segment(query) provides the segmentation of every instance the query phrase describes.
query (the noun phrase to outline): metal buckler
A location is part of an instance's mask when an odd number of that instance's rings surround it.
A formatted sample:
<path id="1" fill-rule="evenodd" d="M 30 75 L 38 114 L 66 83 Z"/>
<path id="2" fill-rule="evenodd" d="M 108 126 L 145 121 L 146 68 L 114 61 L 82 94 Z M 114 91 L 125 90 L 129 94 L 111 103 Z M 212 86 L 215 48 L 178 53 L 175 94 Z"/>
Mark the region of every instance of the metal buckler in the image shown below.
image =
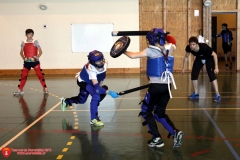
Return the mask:
<path id="1" fill-rule="evenodd" d="M 36 56 L 32 57 L 25 57 L 24 61 L 27 62 L 35 62 L 39 60 L 37 59 Z"/>

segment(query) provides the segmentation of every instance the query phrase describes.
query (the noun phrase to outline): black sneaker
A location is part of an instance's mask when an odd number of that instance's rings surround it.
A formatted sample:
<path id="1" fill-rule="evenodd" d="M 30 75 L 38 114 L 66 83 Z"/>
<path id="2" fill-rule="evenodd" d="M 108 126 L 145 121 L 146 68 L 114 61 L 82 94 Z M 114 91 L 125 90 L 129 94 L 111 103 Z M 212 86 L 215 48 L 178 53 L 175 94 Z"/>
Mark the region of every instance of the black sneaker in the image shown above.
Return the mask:
<path id="1" fill-rule="evenodd" d="M 179 130 L 175 130 L 174 139 L 173 148 L 176 148 L 181 146 L 182 145 L 182 141 L 184 133 L 183 132 Z"/>
<path id="2" fill-rule="evenodd" d="M 148 146 L 151 147 L 163 147 L 164 145 L 163 140 L 160 138 L 153 138 L 153 139 L 148 141 Z"/>

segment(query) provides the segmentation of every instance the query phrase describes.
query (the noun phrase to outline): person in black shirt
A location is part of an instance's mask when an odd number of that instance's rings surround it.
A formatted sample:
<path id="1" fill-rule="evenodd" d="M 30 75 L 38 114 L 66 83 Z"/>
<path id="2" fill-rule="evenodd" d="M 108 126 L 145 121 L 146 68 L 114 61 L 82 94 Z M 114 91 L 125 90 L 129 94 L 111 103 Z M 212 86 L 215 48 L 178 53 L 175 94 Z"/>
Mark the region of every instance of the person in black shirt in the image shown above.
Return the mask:
<path id="1" fill-rule="evenodd" d="M 225 60 L 226 65 L 225 63 L 226 68 L 230 67 L 229 68 L 232 69 L 232 58 L 231 53 L 232 43 L 231 41 L 233 40 L 232 33 L 227 27 L 228 25 L 225 23 L 223 23 L 222 26 L 222 30 L 220 34 L 216 35 L 216 37 L 222 37 L 222 48 L 224 52 Z M 227 56 L 229 56 L 230 62 L 230 66 L 228 64 L 228 60 Z"/>
<path id="2" fill-rule="evenodd" d="M 218 102 L 222 101 L 221 100 L 218 89 L 218 83 L 215 74 L 218 74 L 219 71 L 218 66 L 218 61 L 216 53 L 213 51 L 211 47 L 204 43 L 198 43 L 198 41 L 197 37 L 190 37 L 189 40 L 189 45 L 187 45 L 185 50 L 186 52 L 185 59 L 184 57 L 184 62 L 182 70 L 182 74 L 184 74 L 187 61 L 190 54 L 191 52 L 195 57 L 195 58 L 192 69 L 191 75 L 191 79 L 193 83 L 194 88 L 194 92 L 188 97 L 191 99 L 197 99 L 199 98 L 198 89 L 198 78 L 200 71 L 202 68 L 204 64 L 206 64 L 206 68 L 209 78 L 212 83 L 215 90 L 216 94 L 214 101 Z"/>

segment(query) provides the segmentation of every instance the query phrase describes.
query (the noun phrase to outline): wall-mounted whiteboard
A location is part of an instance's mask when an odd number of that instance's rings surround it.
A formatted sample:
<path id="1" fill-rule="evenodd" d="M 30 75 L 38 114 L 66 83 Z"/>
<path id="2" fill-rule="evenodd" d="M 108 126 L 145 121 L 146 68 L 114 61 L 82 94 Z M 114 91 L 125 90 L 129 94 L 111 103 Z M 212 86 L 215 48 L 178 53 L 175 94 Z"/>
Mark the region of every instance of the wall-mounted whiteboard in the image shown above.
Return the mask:
<path id="1" fill-rule="evenodd" d="M 72 38 L 72 52 L 90 52 L 93 50 L 98 50 L 102 52 L 110 52 L 110 50 L 113 44 L 113 38 L 111 34 L 113 30 L 113 26 L 112 22 L 111 24 L 100 23 L 98 24 L 71 24 Z"/>

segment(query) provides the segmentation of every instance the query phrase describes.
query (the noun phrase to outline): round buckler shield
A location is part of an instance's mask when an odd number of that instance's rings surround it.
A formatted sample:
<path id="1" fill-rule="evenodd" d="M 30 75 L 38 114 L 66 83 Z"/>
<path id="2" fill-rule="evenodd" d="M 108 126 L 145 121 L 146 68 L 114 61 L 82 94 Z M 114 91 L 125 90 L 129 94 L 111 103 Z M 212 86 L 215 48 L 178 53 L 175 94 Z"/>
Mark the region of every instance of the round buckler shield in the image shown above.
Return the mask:
<path id="1" fill-rule="evenodd" d="M 124 37 L 120 37 L 113 45 L 110 51 L 110 53 L 111 57 L 116 58 L 120 56 L 120 55 L 126 51 L 130 43 L 130 38 L 127 36 L 122 36 Z"/>

